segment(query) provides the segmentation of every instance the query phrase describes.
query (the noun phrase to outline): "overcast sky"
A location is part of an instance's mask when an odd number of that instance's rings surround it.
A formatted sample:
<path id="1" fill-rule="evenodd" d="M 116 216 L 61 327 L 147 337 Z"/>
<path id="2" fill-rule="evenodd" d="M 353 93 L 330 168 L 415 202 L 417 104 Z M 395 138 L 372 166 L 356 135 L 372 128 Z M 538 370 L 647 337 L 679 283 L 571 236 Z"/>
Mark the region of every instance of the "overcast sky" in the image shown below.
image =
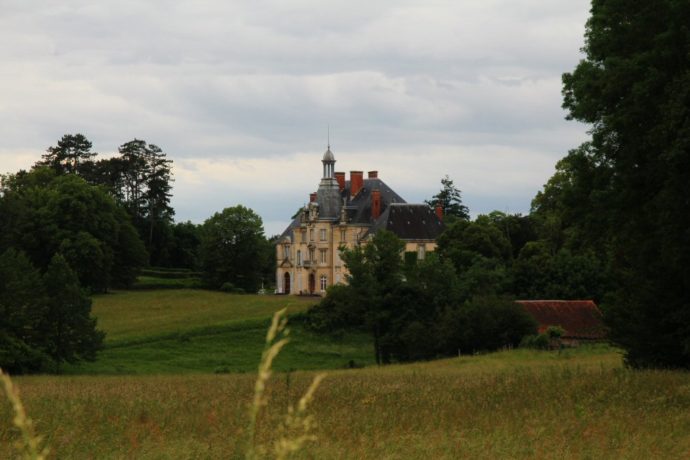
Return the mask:
<path id="1" fill-rule="evenodd" d="M 268 236 L 280 232 L 318 184 L 329 123 L 337 170 L 378 170 L 381 178 L 409 202 L 421 202 L 440 190 L 440 178 L 448 174 L 459 188 L 473 215 L 494 210 L 528 213 L 531 199 L 552 174 L 556 161 L 585 139 L 587 126 L 563 119 L 560 76 L 578 63 L 589 6 L 588 0 L 312 1 L 104 1 L 70 1 L 0 0 L 0 173 L 27 168 L 65 133 L 85 133 L 99 153 L 111 156 L 120 145 L 136 137 L 161 146 L 174 162 L 173 204 L 177 219 L 199 222 L 226 207 L 244 203 L 262 216 Z"/>

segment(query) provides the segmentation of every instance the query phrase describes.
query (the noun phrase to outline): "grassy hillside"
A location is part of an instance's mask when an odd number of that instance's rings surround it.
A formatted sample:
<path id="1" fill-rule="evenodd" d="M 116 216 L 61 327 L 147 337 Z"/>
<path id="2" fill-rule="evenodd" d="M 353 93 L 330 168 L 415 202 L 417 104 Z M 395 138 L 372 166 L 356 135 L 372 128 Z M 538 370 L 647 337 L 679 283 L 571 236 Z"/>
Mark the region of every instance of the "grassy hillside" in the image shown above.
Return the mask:
<path id="1" fill-rule="evenodd" d="M 297 457 L 326 459 L 437 458 L 546 458 L 690 458 L 690 374 L 677 372 L 632 372 L 622 368 L 619 354 L 605 346 L 559 353 L 517 350 L 487 355 L 400 366 L 331 371 L 316 394 L 313 404 L 318 440 Z M 24 377 L 16 379 L 29 411 L 59 458 L 241 458 L 254 375 L 240 375 Z M 270 404 L 259 420 L 259 442 L 268 443 L 277 435 L 275 429 L 290 400 L 294 402 L 312 379 L 310 372 L 276 374 L 269 386 Z M 11 441 L 9 408 L 0 404 L 0 450 Z"/>
<path id="2" fill-rule="evenodd" d="M 291 313 L 299 313 L 315 303 L 316 299 L 279 296 L 237 295 L 201 290 L 143 290 L 118 292 L 94 297 L 93 313 L 98 319 L 98 327 L 106 331 L 106 348 L 100 353 L 96 362 L 67 366 L 65 372 L 71 374 L 165 374 L 255 371 L 260 356 L 267 326 L 274 312 L 286 306 Z M 358 365 L 373 363 L 370 338 L 364 334 L 351 334 L 337 339 L 313 335 L 296 323 L 291 326 L 291 346 L 275 364 L 278 370 L 337 368 L 347 366 L 351 360 Z"/>

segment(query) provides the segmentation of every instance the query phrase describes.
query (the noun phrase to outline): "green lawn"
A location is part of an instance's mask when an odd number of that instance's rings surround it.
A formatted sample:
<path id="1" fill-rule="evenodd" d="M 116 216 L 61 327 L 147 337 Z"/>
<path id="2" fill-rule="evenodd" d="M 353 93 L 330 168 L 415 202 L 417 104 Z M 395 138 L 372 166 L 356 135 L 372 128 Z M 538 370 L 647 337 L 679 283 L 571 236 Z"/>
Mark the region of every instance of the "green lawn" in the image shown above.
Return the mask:
<path id="1" fill-rule="evenodd" d="M 313 298 L 305 298 L 265 295 L 235 295 L 214 291 L 182 289 L 178 290 L 122 291 L 93 297 L 92 313 L 98 320 L 98 327 L 107 332 L 106 343 L 112 344 L 198 330 L 212 326 L 232 325 L 241 321 L 270 318 L 278 309 L 287 307 L 290 313 L 302 312 L 318 301 Z"/>
<path id="2" fill-rule="evenodd" d="M 98 327 L 107 332 L 105 349 L 100 352 L 96 361 L 66 366 L 64 372 L 68 374 L 165 374 L 247 372 L 255 370 L 263 348 L 265 332 L 274 312 L 287 306 L 290 313 L 300 313 L 315 303 L 317 299 L 280 296 L 236 295 L 204 290 L 157 290 L 153 291 L 124 291 L 94 297 L 93 313 L 98 319 Z M 352 361 L 356 366 L 373 363 L 372 345 L 368 335 L 353 333 L 337 338 L 312 334 L 295 321 L 291 326 L 290 346 L 275 363 L 276 370 L 345 368 Z"/>

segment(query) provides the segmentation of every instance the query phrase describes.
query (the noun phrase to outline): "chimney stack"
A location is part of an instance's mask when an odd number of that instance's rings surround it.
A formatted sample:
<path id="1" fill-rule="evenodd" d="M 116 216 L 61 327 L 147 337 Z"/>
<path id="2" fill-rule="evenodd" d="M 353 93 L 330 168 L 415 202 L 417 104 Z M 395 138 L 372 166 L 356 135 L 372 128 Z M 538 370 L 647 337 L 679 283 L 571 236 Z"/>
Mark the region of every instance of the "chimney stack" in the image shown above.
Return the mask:
<path id="1" fill-rule="evenodd" d="M 337 180 L 339 187 L 339 191 L 341 192 L 344 190 L 345 186 L 345 172 L 335 172 L 335 179 Z"/>
<path id="2" fill-rule="evenodd" d="M 371 214 L 372 220 L 377 220 L 381 213 L 381 195 L 379 189 L 373 189 L 371 196 Z"/>
<path id="3" fill-rule="evenodd" d="M 310 193 L 310 202 L 316 202 L 317 200 L 317 192 L 312 192 L 314 193 Z"/>
<path id="4" fill-rule="evenodd" d="M 374 179 L 378 178 L 378 171 L 369 171 L 368 174 L 368 178 L 370 179 Z"/>
<path id="5" fill-rule="evenodd" d="M 443 221 L 443 208 L 441 204 L 442 203 L 437 203 L 435 209 L 436 216 L 437 216 L 439 220 Z"/>
<path id="6" fill-rule="evenodd" d="M 352 197 L 356 196 L 361 189 L 363 185 L 363 171 L 350 171 L 351 176 L 350 193 Z"/>

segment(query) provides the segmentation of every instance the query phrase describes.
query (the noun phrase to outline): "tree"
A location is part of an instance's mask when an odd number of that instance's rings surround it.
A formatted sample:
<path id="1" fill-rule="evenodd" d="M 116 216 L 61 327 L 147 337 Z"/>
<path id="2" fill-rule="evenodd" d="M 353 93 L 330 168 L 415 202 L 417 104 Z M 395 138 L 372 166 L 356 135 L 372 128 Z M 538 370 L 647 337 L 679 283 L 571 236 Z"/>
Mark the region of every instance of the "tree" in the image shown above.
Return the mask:
<path id="1" fill-rule="evenodd" d="M 47 312 L 40 273 L 33 266 L 26 255 L 13 249 L 9 249 L 0 254 L 0 368 L 13 373 L 23 373 L 37 371 L 45 367 L 52 359 L 45 353 L 43 345 L 44 341 L 43 332 L 40 325 Z"/>
<path id="2" fill-rule="evenodd" d="M 45 335 L 47 351 L 57 365 L 58 374 L 62 362 L 74 363 L 80 360 L 95 360 L 96 352 L 101 349 L 105 335 L 102 331 L 96 330 L 96 320 L 90 316 L 91 308 L 91 301 L 82 291 L 77 277 L 65 259 L 59 254 L 55 254 L 42 278 L 46 296 L 47 313 L 42 322 L 42 331 Z"/>
<path id="3" fill-rule="evenodd" d="M 352 303 L 359 305 L 363 313 L 365 327 L 370 331 L 374 339 L 374 351 L 377 364 L 390 362 L 390 346 L 393 338 L 388 334 L 395 311 L 395 307 L 400 305 L 392 305 L 393 293 L 399 290 L 403 277 L 403 263 L 401 254 L 404 249 L 404 243 L 391 232 L 383 230 L 379 232 L 365 245 L 343 250 L 341 257 L 350 274 L 349 279 L 352 295 Z"/>
<path id="4" fill-rule="evenodd" d="M 57 146 L 47 148 L 47 154 L 42 155 L 42 161 L 37 162 L 36 167 L 47 166 L 53 169 L 60 174 L 74 174 L 81 175 L 88 174 L 92 168 L 93 164 L 92 158 L 98 154 L 91 152 L 92 144 L 83 134 L 66 134 L 58 141 Z"/>
<path id="5" fill-rule="evenodd" d="M 444 215 L 457 217 L 462 220 L 469 220 L 469 210 L 466 205 L 462 205 L 461 192 L 454 184 L 447 174 L 445 177 L 441 179 L 442 188 L 439 193 L 433 196 L 431 200 L 424 201 L 431 207 L 434 208 L 440 204 L 443 210 Z"/>
<path id="6" fill-rule="evenodd" d="M 172 176 L 171 167 L 172 161 L 167 159 L 161 148 L 153 144 L 148 144 L 143 140 L 135 139 L 119 146 L 120 157 L 112 160 L 110 164 L 99 165 L 109 183 L 120 187 L 115 196 L 120 197 L 132 217 L 142 239 L 145 243 L 153 264 L 165 264 L 169 256 L 165 251 L 169 234 L 169 229 L 174 211 L 170 205 Z"/>
<path id="7" fill-rule="evenodd" d="M 632 2 L 624 0 L 593 0 L 591 14 L 586 27 L 584 52 L 586 56 L 572 72 L 563 75 L 564 108 L 568 109 L 570 118 L 591 124 L 592 141 L 587 147 L 587 155 L 598 178 L 606 178 L 600 183 L 593 183 L 589 196 L 596 209 L 607 209 L 604 235 L 610 239 L 609 259 L 616 288 L 603 310 L 611 331 L 612 340 L 625 349 L 627 363 L 636 367 L 669 367 L 690 368 L 690 300 L 687 288 L 690 284 L 690 200 L 690 95 L 690 29 L 688 25 L 690 3 L 685 0 L 659 0 L 644 2 Z M 589 214 L 591 219 L 604 217 Z"/>
<path id="8" fill-rule="evenodd" d="M 444 231 L 437 240 L 439 253 L 453 263 L 460 274 L 469 268 L 478 256 L 490 259 L 495 259 L 502 262 L 506 262 L 510 260 L 512 250 L 509 240 L 488 219 L 484 218 L 472 222 L 460 220 L 448 225 Z"/>
<path id="9" fill-rule="evenodd" d="M 461 305 L 454 305 L 444 310 L 433 333 L 437 336 L 444 354 L 471 353 L 477 351 L 494 351 L 506 346 L 511 347 L 517 346 L 524 336 L 536 333 L 536 323 L 512 298 L 504 296 L 479 296 Z"/>
<path id="10" fill-rule="evenodd" d="M 25 252 L 35 266 L 42 271 L 46 270 L 55 253 L 61 252 L 74 267 L 83 286 L 95 291 L 102 291 L 111 286 L 125 286 L 133 281 L 133 273 L 146 262 L 146 252 L 131 223 L 129 216 L 102 188 L 90 185 L 83 179 L 72 174 L 57 176 L 54 171 L 46 168 L 38 168 L 28 173 L 18 174 L 7 178 L 3 184 L 3 193 L 0 199 L 0 250 L 14 248 Z"/>
<path id="11" fill-rule="evenodd" d="M 191 221 L 174 223 L 171 228 L 172 232 L 172 236 L 168 250 L 170 259 L 170 266 L 178 268 L 187 268 L 195 270 L 199 268 L 200 225 L 193 224 Z M 272 265 L 272 270 L 275 270 L 275 264 Z"/>
<path id="12" fill-rule="evenodd" d="M 534 299 L 565 299 L 570 300 L 591 299 L 598 303 L 602 301 L 608 289 L 608 274 L 601 260 L 591 251 L 582 251 L 574 253 L 564 248 L 559 250 L 554 254 L 550 249 L 550 245 L 543 241 L 537 241 L 526 244 L 513 266 L 514 280 L 514 292 L 519 298 Z"/>
<path id="13" fill-rule="evenodd" d="M 206 220 L 202 226 L 200 234 L 201 244 L 201 264 L 206 282 L 213 288 L 220 288 L 224 283 L 228 282 L 248 292 L 256 292 L 261 286 L 261 277 L 265 254 L 263 248 L 265 240 L 261 218 L 249 208 L 239 205 L 234 207 L 227 208 Z"/>
<path id="14" fill-rule="evenodd" d="M 486 219 L 506 237 L 512 249 L 511 259 L 513 259 L 517 257 L 523 247 L 529 242 L 534 241 L 538 238 L 534 221 L 533 216 L 523 216 L 520 214 L 508 214 L 498 211 L 493 211 L 486 216 L 479 216 L 478 219 Z"/>

